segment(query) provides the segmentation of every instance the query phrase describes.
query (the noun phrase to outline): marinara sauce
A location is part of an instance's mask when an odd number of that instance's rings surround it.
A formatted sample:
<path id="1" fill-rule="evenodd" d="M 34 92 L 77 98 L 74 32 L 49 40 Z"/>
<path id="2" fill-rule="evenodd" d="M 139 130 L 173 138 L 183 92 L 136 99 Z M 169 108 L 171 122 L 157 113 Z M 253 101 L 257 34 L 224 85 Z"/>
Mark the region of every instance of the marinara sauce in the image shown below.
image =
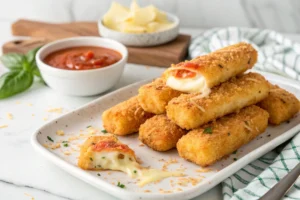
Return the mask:
<path id="1" fill-rule="evenodd" d="M 101 68 L 106 67 L 115 63 L 119 61 L 123 57 L 120 53 L 114 50 L 106 48 L 101 47 L 89 46 L 81 46 L 79 47 L 73 47 L 60 50 L 54 52 L 46 56 L 44 60 L 45 63 L 53 67 L 62 69 L 71 70 L 84 70 Z"/>

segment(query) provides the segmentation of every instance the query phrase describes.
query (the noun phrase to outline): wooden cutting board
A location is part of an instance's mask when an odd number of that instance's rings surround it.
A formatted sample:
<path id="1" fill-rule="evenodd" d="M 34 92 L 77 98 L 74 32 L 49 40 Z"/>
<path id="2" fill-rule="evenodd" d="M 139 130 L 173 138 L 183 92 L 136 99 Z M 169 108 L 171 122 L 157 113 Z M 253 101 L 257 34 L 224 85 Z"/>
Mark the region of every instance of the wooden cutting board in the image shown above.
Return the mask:
<path id="1" fill-rule="evenodd" d="M 15 52 L 20 53 L 25 53 L 31 49 L 45 44 L 49 42 L 64 38 L 82 36 L 99 36 L 97 24 L 96 22 L 77 22 L 58 24 L 53 24 L 41 22 L 26 20 L 21 19 L 12 24 L 12 34 L 15 36 L 30 36 L 32 39 L 11 41 L 3 45 L 3 53 Z M 177 63 L 183 60 L 187 54 L 187 50 L 191 37 L 187 35 L 180 34 L 176 39 L 166 44 L 152 47 L 136 48 L 138 47 L 128 47 L 129 55 L 128 62 L 132 63 L 164 67 L 169 67 L 173 63 Z"/>

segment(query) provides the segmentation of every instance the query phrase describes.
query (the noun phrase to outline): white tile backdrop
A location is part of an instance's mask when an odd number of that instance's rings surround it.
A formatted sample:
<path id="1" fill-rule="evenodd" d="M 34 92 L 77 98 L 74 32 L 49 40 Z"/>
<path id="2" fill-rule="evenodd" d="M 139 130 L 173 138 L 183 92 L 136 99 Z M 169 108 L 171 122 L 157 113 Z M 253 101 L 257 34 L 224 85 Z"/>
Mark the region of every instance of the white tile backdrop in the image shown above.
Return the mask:
<path id="1" fill-rule="evenodd" d="M 266 28 L 274 29 L 281 32 L 300 33 L 300 0 L 139 0 L 140 4 L 145 5 L 152 3 L 161 9 L 177 14 L 181 20 L 181 26 L 186 27 L 190 27 L 209 28 L 219 26 L 240 26 Z M 77 20 L 94 21 L 100 18 L 110 6 L 112 0 L 0 0 L 0 21 L 7 20 L 11 21 L 20 18 L 27 18 L 31 19 L 55 22 L 65 22 Z M 128 6 L 131 0 L 115 0 Z"/>

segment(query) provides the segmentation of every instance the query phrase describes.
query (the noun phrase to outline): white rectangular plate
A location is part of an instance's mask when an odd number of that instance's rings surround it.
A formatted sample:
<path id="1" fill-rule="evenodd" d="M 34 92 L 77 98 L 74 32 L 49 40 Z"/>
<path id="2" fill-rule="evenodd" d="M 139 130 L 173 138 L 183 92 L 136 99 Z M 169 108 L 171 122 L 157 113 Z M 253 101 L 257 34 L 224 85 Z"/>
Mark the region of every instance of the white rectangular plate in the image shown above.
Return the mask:
<path id="1" fill-rule="evenodd" d="M 86 171 L 77 167 L 77 160 L 79 153 L 79 146 L 85 139 L 85 132 L 87 126 L 97 127 L 101 130 L 102 125 L 101 116 L 103 111 L 137 94 L 138 88 L 147 82 L 144 81 L 125 87 L 102 97 L 84 106 L 46 124 L 33 134 L 32 143 L 37 151 L 63 169 L 74 176 L 108 193 L 121 199 L 135 200 L 140 199 L 170 199 L 174 200 L 179 199 L 190 199 L 205 192 L 219 183 L 249 163 L 263 155 L 290 138 L 300 131 L 300 113 L 288 123 L 284 123 L 279 126 L 273 127 L 270 126 L 266 131 L 251 142 L 238 150 L 237 154 L 234 154 L 210 167 L 211 171 L 205 172 L 199 172 L 201 168 L 195 164 L 184 160 L 180 157 L 175 149 L 164 153 L 156 152 L 146 146 L 142 146 L 136 134 L 125 137 L 119 137 L 119 139 L 133 149 L 142 162 L 142 166 L 150 166 L 153 168 L 162 168 L 164 164 L 172 159 L 178 161 L 168 165 L 168 170 L 185 169 L 186 179 L 176 177 L 172 178 L 168 178 L 158 183 L 152 183 L 141 188 L 136 185 L 136 180 L 129 178 L 125 173 L 104 171 Z M 275 75 L 267 73 L 261 73 L 270 81 L 286 89 L 300 98 L 300 83 Z M 44 147 L 44 144 L 52 144 L 47 138 L 47 136 L 51 137 L 55 142 L 66 140 L 70 137 L 79 135 L 82 134 L 80 139 L 71 141 L 68 148 L 63 146 L 54 150 Z M 56 130 L 64 130 L 65 136 L 59 136 L 56 135 Z M 123 189 L 116 186 L 119 181 L 127 187 Z M 65 155 L 66 151 L 75 152 L 70 155 Z M 192 177 L 193 181 L 184 181 Z"/>

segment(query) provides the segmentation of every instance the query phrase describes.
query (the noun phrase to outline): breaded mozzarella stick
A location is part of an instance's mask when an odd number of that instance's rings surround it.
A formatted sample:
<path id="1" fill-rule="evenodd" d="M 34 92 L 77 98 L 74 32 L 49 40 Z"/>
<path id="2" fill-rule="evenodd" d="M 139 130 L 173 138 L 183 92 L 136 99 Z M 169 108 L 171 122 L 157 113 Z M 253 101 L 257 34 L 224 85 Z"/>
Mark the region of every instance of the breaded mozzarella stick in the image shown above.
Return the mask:
<path id="1" fill-rule="evenodd" d="M 167 104 L 167 116 L 183 129 L 192 129 L 197 128 L 206 123 L 213 120 L 236 111 L 244 107 L 255 104 L 267 97 L 269 90 L 269 84 L 262 75 L 255 73 L 249 73 L 240 77 L 234 78 L 213 88 L 212 91 L 208 97 L 203 98 L 196 93 L 190 94 L 183 94 L 176 98 L 174 98 Z"/>
<path id="2" fill-rule="evenodd" d="M 259 106 L 268 112 L 270 116 L 269 121 L 269 123 L 277 125 L 292 118 L 295 114 L 297 114 L 300 108 L 300 103 L 298 99 L 292 94 L 276 85 L 272 85 L 271 89 L 267 98 L 266 98 L 257 104 Z"/>
<path id="3" fill-rule="evenodd" d="M 144 111 L 141 107 L 138 102 L 138 98 L 139 97 L 135 96 L 128 100 L 118 104 L 111 108 L 103 112 L 102 117 L 103 125 L 106 130 L 110 133 L 112 133 L 118 135 L 125 135 L 133 133 L 138 131 L 141 124 L 143 123 L 149 118 L 153 116 L 153 114 Z"/>
<path id="4" fill-rule="evenodd" d="M 189 61 L 182 62 L 173 66 L 167 70 L 164 74 L 164 78 L 166 78 L 166 84 L 173 89 L 179 91 L 191 93 L 194 92 L 209 93 L 209 89 L 224 82 L 237 75 L 240 74 L 253 67 L 257 60 L 257 51 L 249 44 L 242 42 L 237 44 L 226 47 L 206 55 L 200 56 Z"/>
<path id="5" fill-rule="evenodd" d="M 264 110 L 254 105 L 242 109 L 239 113 L 231 114 L 221 118 L 214 122 L 207 124 L 200 128 L 192 130 L 182 137 L 177 144 L 177 149 L 180 156 L 203 167 L 213 164 L 217 161 L 235 151 L 243 145 L 248 143 L 260 134 L 264 132 L 268 124 L 268 113 Z"/>
<path id="6" fill-rule="evenodd" d="M 175 97 L 179 97 L 178 96 L 183 93 L 166 86 L 165 81 L 161 78 L 159 78 L 148 84 L 144 85 L 139 88 L 139 94 L 138 96 L 139 102 L 141 106 L 145 111 L 157 114 L 161 114 L 165 113 L 165 107 L 170 100 Z"/>
<path id="7" fill-rule="evenodd" d="M 157 115 L 147 120 L 146 121 L 145 123 L 140 126 L 139 133 L 139 139 L 145 144 L 154 150 L 159 151 L 166 151 L 176 147 L 176 144 L 181 137 L 187 132 L 186 130 L 182 129 L 169 119 L 168 119 L 166 115 L 165 114 L 163 115 Z"/>

